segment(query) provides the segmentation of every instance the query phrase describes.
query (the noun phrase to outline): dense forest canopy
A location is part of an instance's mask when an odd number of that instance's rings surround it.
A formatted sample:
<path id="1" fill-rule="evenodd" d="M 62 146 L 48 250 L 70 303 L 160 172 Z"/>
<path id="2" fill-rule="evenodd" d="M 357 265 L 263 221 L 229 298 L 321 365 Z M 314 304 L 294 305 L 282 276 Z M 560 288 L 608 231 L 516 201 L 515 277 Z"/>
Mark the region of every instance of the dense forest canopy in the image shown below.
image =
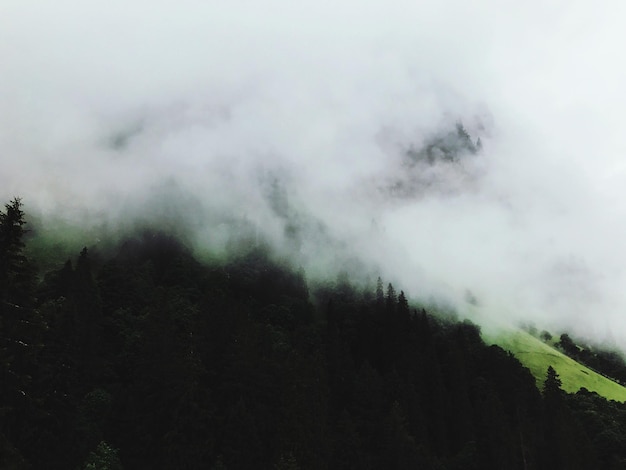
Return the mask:
<path id="1" fill-rule="evenodd" d="M 310 282 L 303 270 L 276 256 L 261 240 L 250 240 L 229 258 L 216 262 L 199 261 L 178 237 L 150 229 L 129 236 L 105 253 L 88 247 L 44 272 L 27 250 L 27 229 L 20 199 L 14 199 L 0 213 L 0 468 L 115 469 L 127 468 L 210 469 L 573 469 L 626 468 L 626 405 L 611 402 L 583 389 L 574 395 L 563 393 L 557 370 L 549 369 L 541 392 L 532 376 L 513 356 L 496 346 L 484 345 L 478 325 L 441 316 L 409 303 L 404 291 L 380 278 L 369 284 L 354 282 L 347 273 L 325 282 Z M 276 211 L 282 211 L 280 192 L 275 190 Z"/>

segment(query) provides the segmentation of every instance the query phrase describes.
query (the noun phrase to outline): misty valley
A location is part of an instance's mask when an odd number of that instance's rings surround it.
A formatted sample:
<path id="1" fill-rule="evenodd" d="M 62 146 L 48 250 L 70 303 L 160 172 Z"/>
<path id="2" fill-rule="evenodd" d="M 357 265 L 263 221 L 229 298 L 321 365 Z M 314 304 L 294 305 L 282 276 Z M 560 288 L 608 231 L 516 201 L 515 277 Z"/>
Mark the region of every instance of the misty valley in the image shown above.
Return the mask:
<path id="1" fill-rule="evenodd" d="M 626 397 L 610 400 L 609 388 L 588 389 L 573 378 L 587 364 L 586 377 L 597 374 L 621 392 L 626 370 L 621 355 L 578 344 L 566 333 L 559 336 L 529 326 L 499 342 L 506 348 L 484 341 L 480 327 L 448 309 L 409 300 L 411 294 L 377 276 L 364 280 L 345 271 L 314 279 L 253 232 L 231 240 L 228 253 L 199 258 L 178 235 L 150 228 L 138 229 L 111 240 L 76 248 L 68 259 L 58 259 L 64 241 L 31 224 L 20 199 L 13 199 L 0 212 L 0 469 L 271 469 L 275 470 L 316 469 L 626 469 Z M 541 362 L 561 354 L 560 362 Z"/>

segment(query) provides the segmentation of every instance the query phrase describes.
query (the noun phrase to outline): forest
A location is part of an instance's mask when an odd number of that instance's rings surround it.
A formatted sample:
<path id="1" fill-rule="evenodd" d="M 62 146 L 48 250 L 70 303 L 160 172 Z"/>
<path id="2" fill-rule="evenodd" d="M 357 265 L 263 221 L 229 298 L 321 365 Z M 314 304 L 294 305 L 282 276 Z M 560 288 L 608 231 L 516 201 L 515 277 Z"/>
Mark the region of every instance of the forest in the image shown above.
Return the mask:
<path id="1" fill-rule="evenodd" d="M 0 212 L 0 469 L 276 469 L 440 469 L 626 469 L 626 406 L 583 389 L 574 395 L 563 392 L 557 371 L 549 368 L 541 391 L 532 376 L 513 355 L 496 346 L 486 346 L 477 325 L 408 302 L 406 293 L 379 277 L 368 284 L 353 282 L 348 273 L 333 275 L 325 282 L 309 281 L 304 270 L 290 264 L 262 242 L 241 243 L 235 255 L 216 261 L 199 261 L 184 242 L 167 233 L 151 230 L 137 231 L 108 251 L 88 246 L 51 269 L 37 267 L 49 264 L 30 255 L 28 248 L 30 233 L 20 199 L 13 199 Z"/>

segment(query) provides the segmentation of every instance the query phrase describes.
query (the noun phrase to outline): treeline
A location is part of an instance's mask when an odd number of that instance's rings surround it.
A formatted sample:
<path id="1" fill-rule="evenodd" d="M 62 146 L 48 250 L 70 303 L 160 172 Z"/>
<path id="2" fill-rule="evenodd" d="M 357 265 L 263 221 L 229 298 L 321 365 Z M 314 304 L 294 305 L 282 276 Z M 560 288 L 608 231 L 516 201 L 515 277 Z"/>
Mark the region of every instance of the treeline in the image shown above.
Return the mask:
<path id="1" fill-rule="evenodd" d="M 560 350 L 569 357 L 587 366 L 593 370 L 623 385 L 626 384 L 626 363 L 622 354 L 615 350 L 608 349 L 597 344 L 593 346 L 587 341 L 578 338 L 574 339 L 567 333 L 563 333 L 558 337 L 558 341 L 555 341 L 552 334 L 545 330 L 538 334 L 536 327 L 531 324 L 522 324 L 521 327 L 529 333 L 547 343 L 551 344 Z"/>
<path id="2" fill-rule="evenodd" d="M 88 249 L 50 272 L 40 274 L 25 254 L 23 216 L 20 201 L 12 201 L 0 215 L 0 468 L 93 469 L 283 469 L 586 469 L 626 467 L 626 407 L 581 390 L 576 396 L 563 394 L 556 372 L 549 374 L 543 395 L 536 389 L 534 378 L 512 355 L 495 346 L 486 347 L 475 324 L 439 318 L 409 305 L 405 295 L 380 280 L 373 286 L 355 286 L 345 274 L 323 286 L 309 285 L 304 273 L 275 258 L 264 246 L 253 246 L 225 262 L 208 265 L 198 262 L 182 244 L 167 235 L 149 232 L 130 238 L 107 256 Z"/>
<path id="3" fill-rule="evenodd" d="M 598 347 L 593 347 L 582 341 L 574 341 L 567 333 L 563 333 L 556 344 L 566 355 L 586 365 L 605 376 L 613 379 L 622 384 L 626 384 L 626 363 L 621 354 L 615 351 L 608 350 Z"/>

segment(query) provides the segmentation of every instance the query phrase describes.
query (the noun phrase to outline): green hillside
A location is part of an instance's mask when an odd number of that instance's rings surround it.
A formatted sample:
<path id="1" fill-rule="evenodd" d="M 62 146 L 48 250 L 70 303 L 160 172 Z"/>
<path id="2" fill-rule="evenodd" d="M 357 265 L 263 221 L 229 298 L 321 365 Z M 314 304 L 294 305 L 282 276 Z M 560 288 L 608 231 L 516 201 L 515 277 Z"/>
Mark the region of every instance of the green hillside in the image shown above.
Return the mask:
<path id="1" fill-rule="evenodd" d="M 544 380 L 548 366 L 552 366 L 558 373 L 562 381 L 562 388 L 569 393 L 574 393 L 583 387 L 606 398 L 626 403 L 626 388 L 594 371 L 570 358 L 552 347 L 522 330 L 488 336 L 484 338 L 486 342 L 497 345 L 513 353 L 525 367 L 529 368 L 536 379 L 538 387 L 541 388 Z"/>

